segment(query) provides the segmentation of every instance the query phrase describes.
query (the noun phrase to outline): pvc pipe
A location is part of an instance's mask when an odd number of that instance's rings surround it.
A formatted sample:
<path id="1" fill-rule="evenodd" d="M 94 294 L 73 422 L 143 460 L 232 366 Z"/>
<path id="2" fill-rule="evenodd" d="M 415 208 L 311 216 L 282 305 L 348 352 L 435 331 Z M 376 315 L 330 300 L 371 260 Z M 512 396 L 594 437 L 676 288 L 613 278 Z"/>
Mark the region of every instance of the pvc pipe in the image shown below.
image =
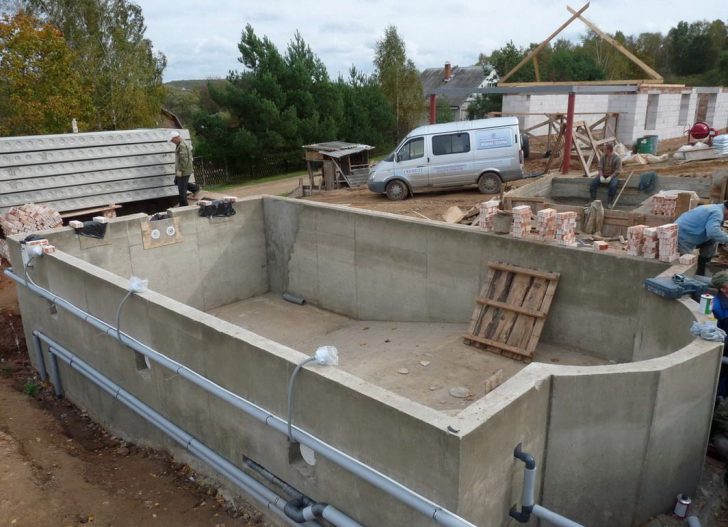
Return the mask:
<path id="1" fill-rule="evenodd" d="M 687 521 L 689 527 L 701 527 L 701 523 L 698 517 L 691 515 L 692 516 L 688 516 Z"/>
<path id="2" fill-rule="evenodd" d="M 306 300 L 302 297 L 286 292 L 282 293 L 282 298 L 287 301 L 298 305 L 304 305 Z"/>
<path id="3" fill-rule="evenodd" d="M 181 446 L 202 460 L 241 488 L 248 494 L 260 502 L 269 510 L 284 518 L 289 525 L 300 525 L 289 520 L 282 511 L 286 502 L 274 492 L 247 474 L 141 401 L 104 376 L 64 347 L 42 333 L 35 330 L 34 334 L 49 345 L 49 350 L 53 357 L 58 357 L 70 367 L 84 376 L 175 441 Z M 321 527 L 314 523 L 305 522 L 304 525 Z"/>
<path id="4" fill-rule="evenodd" d="M 328 504 L 323 511 L 323 518 L 328 521 L 340 527 L 363 527 L 362 525 L 356 522 L 334 507 Z"/>
<path id="5" fill-rule="evenodd" d="M 287 435 L 287 422 L 255 404 L 224 388 L 196 372 L 158 352 L 123 332 L 117 337 L 116 328 L 77 307 L 70 302 L 33 283 L 29 276 L 27 281 L 16 274 L 10 268 L 3 271 L 7 276 L 36 294 L 53 302 L 59 307 L 83 320 L 158 364 L 170 370 L 206 391 L 227 402 L 232 406 L 259 420 L 282 434 Z M 293 439 L 310 448 L 322 456 L 382 491 L 445 527 L 476 527 L 475 525 L 382 473 L 302 430 L 294 426 L 292 432 Z"/>
<path id="6" fill-rule="evenodd" d="M 42 381 L 46 381 L 48 375 L 46 370 L 42 347 L 40 339 L 33 333 L 33 347 L 34 353 L 36 357 L 36 361 L 38 366 L 39 375 Z"/>
<path id="7" fill-rule="evenodd" d="M 584 527 L 584 526 L 545 508 L 539 505 L 534 505 L 532 513 L 539 518 L 547 521 L 559 527 Z"/>
<path id="8" fill-rule="evenodd" d="M 536 468 L 531 469 L 525 469 L 522 496 L 522 507 L 533 507 L 535 504 L 535 490 Z"/>
<path id="9" fill-rule="evenodd" d="M 309 357 L 297 365 L 293 371 L 289 379 L 287 396 L 288 410 L 287 414 L 288 420 L 288 427 L 287 432 L 289 441 L 294 442 L 292 431 L 293 409 L 294 398 L 293 396 L 296 377 L 301 369 L 306 365 L 316 360 L 315 357 Z"/>
<path id="10" fill-rule="evenodd" d="M 721 360 L 722 364 L 728 364 L 728 357 L 724 356 L 720 358 L 722 359 Z"/>
<path id="11" fill-rule="evenodd" d="M 63 390 L 60 375 L 59 369 L 56 356 L 52 353 L 53 351 L 49 346 L 50 358 L 50 373 L 55 394 L 57 398 L 63 398 Z M 35 335 L 35 331 L 33 334 Z"/>

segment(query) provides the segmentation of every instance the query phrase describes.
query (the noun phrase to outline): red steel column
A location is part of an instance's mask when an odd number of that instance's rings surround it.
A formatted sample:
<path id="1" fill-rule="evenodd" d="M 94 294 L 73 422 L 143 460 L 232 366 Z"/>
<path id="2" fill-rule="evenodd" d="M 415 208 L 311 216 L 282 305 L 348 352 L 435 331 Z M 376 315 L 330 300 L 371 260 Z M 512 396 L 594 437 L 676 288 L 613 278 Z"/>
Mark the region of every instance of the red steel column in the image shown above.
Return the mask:
<path id="1" fill-rule="evenodd" d="M 429 120 L 430 124 L 435 124 L 436 122 L 436 115 L 437 117 L 436 108 L 436 95 L 432 93 L 429 97 L 430 103 L 429 116 Z"/>
<path id="2" fill-rule="evenodd" d="M 564 135 L 564 145 L 562 165 L 561 169 L 563 174 L 567 174 L 570 169 L 570 164 L 572 141 L 572 136 L 574 119 L 575 99 L 575 93 L 568 93 L 568 103 L 566 125 L 566 129 Z"/>

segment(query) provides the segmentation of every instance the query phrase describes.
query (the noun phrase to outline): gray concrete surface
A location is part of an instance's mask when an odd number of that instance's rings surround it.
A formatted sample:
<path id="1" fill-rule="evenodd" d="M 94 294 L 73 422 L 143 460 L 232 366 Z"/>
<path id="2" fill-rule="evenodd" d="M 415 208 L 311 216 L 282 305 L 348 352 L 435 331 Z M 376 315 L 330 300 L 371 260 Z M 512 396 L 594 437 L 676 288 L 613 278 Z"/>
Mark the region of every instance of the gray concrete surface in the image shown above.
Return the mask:
<path id="1" fill-rule="evenodd" d="M 112 324 L 130 273 L 150 278 L 150 291 L 130 298 L 121 324 L 132 336 L 278 415 L 285 416 L 287 377 L 322 335 L 357 344 L 359 332 L 384 337 L 387 327 L 407 327 L 406 340 L 414 341 L 427 325 L 431 349 L 467 322 L 485 273 L 484 261 L 495 260 L 560 272 L 561 280 L 542 339 L 557 355 L 562 347 L 578 347 L 607 365 L 529 364 L 497 389 L 461 408 L 432 408 L 389 373 L 420 352 L 395 339 L 399 349 L 389 367 L 385 353 L 343 352 L 342 367 L 306 367 L 296 386 L 296 424 L 480 526 L 510 526 L 507 511 L 520 497 L 523 465 L 511 456 L 520 441 L 539 461 L 538 501 L 592 527 L 628 527 L 667 507 L 678 491 L 693 493 L 705 450 L 721 345 L 692 339 L 688 324 L 698 317 L 684 301 L 667 302 L 648 296 L 641 280 L 667 270 L 664 264 L 495 236 L 474 229 L 338 207 L 266 197 L 238 202 L 236 217 L 221 221 L 198 218 L 194 207 L 176 210 L 184 237 L 183 243 L 142 252 L 138 217 L 113 221 L 106 241 L 81 240 L 66 228 L 47 234 L 60 250 L 39 260 L 31 271 L 34 280 Z M 318 500 L 330 502 L 365 525 L 384 526 L 435 524 L 322 458 L 313 467 L 289 460 L 287 439 L 160 368 L 139 369 L 134 353 L 64 312 L 52 313 L 47 302 L 20 288 L 19 295 L 26 335 L 38 328 L 71 349 L 107 376 L 237 464 L 247 455 Z M 337 327 L 337 314 L 310 317 L 298 336 L 291 324 L 268 319 L 265 309 L 246 311 L 265 322 L 253 331 L 200 311 L 233 309 L 239 301 L 254 306 L 265 292 L 278 296 L 284 289 L 304 296 L 317 308 L 376 324 L 365 331 L 358 321 Z M 118 433 L 137 441 L 181 452 L 64 367 L 62 373 L 68 397 Z M 13 266 L 21 270 L 17 236 L 10 244 Z"/>

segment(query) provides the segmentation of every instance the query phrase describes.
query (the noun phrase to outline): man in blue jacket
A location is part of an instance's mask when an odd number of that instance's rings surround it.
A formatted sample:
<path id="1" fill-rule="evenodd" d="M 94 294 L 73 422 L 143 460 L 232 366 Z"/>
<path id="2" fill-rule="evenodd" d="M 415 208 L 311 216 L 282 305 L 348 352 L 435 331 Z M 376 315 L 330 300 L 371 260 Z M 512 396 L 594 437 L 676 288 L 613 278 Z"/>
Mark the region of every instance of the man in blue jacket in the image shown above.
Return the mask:
<path id="1" fill-rule="evenodd" d="M 722 228 L 723 222 L 728 220 L 728 200 L 725 203 L 699 206 L 681 215 L 676 221 L 679 228 L 678 233 L 678 249 L 681 254 L 692 253 L 693 249 L 699 248 L 698 262 L 696 275 L 704 275 L 707 262 L 715 255 L 718 243 L 728 244 L 728 235 Z"/>

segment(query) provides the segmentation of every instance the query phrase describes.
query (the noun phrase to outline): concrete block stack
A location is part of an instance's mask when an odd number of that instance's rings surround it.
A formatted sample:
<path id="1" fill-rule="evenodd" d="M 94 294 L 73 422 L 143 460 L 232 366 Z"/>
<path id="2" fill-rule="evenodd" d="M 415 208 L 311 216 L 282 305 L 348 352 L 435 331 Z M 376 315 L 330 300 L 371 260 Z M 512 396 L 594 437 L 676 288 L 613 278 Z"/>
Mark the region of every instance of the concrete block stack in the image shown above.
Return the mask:
<path id="1" fill-rule="evenodd" d="M 633 256 L 638 256 L 642 255 L 643 234 L 646 227 L 645 225 L 635 225 L 627 228 L 627 254 Z"/>
<path id="2" fill-rule="evenodd" d="M 44 204 L 27 204 L 17 207 L 13 207 L 5 214 L 0 216 L 0 227 L 5 236 L 17 234 L 30 233 L 55 228 L 62 225 L 62 219 L 59 212 Z M 3 238 L 0 242 L 0 256 L 9 261 L 7 242 Z"/>
<path id="3" fill-rule="evenodd" d="M 674 217 L 677 205 L 677 195 L 663 195 L 659 193 L 654 195 L 652 201 L 651 214 L 656 215 Z"/>
<path id="4" fill-rule="evenodd" d="M 658 256 L 658 243 L 657 228 L 652 227 L 648 227 L 643 230 L 642 254 L 645 258 L 652 259 L 656 259 Z"/>
<path id="5" fill-rule="evenodd" d="M 530 233 L 531 223 L 531 217 L 532 211 L 530 206 L 526 205 L 518 206 L 512 208 L 513 220 L 513 224 L 511 230 L 511 235 L 518 238 L 526 237 Z"/>
<path id="6" fill-rule="evenodd" d="M 497 213 L 499 205 L 499 200 L 488 200 L 490 201 L 479 203 L 479 221 L 478 223 L 481 230 L 488 232 L 494 231 L 494 219 Z"/>
<path id="7" fill-rule="evenodd" d="M 545 241 L 549 241 L 555 239 L 557 228 L 556 224 L 557 222 L 557 210 L 550 208 L 546 208 L 537 212 L 536 225 L 537 235 L 540 240 Z"/>
<path id="8" fill-rule="evenodd" d="M 678 250 L 678 224 L 671 223 L 656 228 L 659 245 L 658 252 L 659 261 L 670 263 L 679 259 L 680 256 Z"/>
<path id="9" fill-rule="evenodd" d="M 575 233 L 577 216 L 576 212 L 563 212 L 561 213 L 557 213 L 556 220 L 556 240 L 561 244 L 567 246 L 576 246 L 576 240 Z"/>

